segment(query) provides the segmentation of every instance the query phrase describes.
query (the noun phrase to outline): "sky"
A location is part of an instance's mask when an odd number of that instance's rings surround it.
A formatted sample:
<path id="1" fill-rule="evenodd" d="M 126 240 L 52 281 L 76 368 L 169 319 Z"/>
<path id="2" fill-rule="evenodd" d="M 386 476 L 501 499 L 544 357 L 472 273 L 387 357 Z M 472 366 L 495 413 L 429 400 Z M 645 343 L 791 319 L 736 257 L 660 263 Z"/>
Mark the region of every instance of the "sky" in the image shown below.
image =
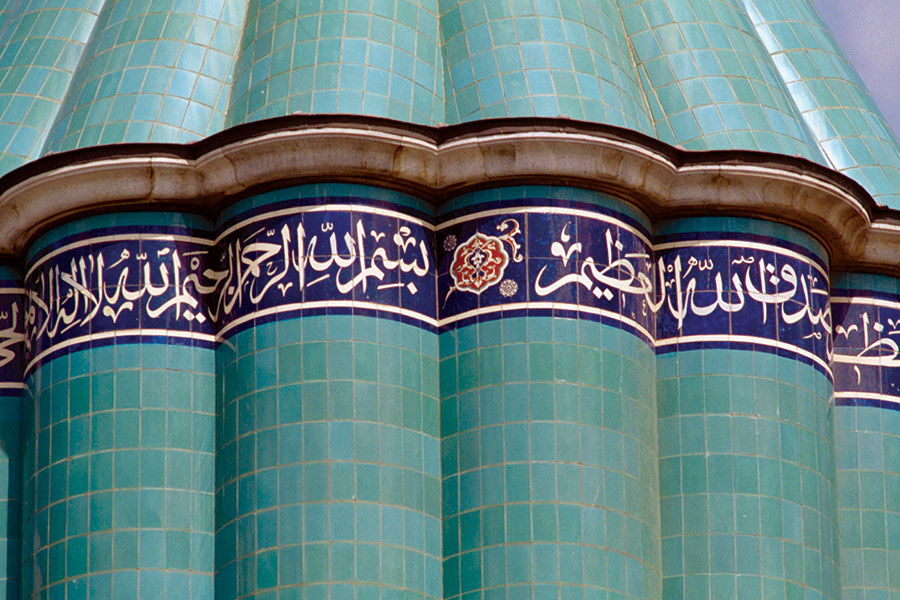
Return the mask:
<path id="1" fill-rule="evenodd" d="M 855 67 L 893 129 L 895 136 L 900 137 L 900 46 L 897 42 L 897 34 L 900 29 L 900 0 L 815 0 L 818 10 L 826 21 L 846 54 Z"/>

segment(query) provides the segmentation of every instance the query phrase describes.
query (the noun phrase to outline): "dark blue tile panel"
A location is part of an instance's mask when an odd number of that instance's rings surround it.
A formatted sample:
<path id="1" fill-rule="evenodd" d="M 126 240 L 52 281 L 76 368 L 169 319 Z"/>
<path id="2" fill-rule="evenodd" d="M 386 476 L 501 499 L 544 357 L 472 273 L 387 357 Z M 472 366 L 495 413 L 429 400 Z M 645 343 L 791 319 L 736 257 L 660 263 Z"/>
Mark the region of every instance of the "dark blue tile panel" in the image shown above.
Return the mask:
<path id="1" fill-rule="evenodd" d="M 471 209 L 468 216 L 458 211 L 437 228 L 439 322 L 445 328 L 507 315 L 511 311 L 574 311 L 580 318 L 619 322 L 619 326 L 656 345 L 658 352 L 669 352 L 688 344 L 723 348 L 749 344 L 768 352 L 790 356 L 829 372 L 831 325 L 827 268 L 816 254 L 792 242 L 746 232 L 716 232 L 667 235 L 654 243 L 642 230 L 612 211 L 567 205 L 549 199 L 540 207 L 532 200 L 520 206 L 481 205 Z"/>
<path id="2" fill-rule="evenodd" d="M 900 410 L 900 296 L 884 292 L 855 289 L 833 289 L 831 298 L 834 317 L 834 350 L 833 361 L 836 403 L 840 405 L 869 406 Z"/>
<path id="3" fill-rule="evenodd" d="M 100 345 L 112 343 L 114 337 L 123 335 L 161 337 L 176 341 L 214 344 L 215 327 L 203 305 L 203 296 L 214 291 L 219 284 L 207 267 L 207 255 L 211 247 L 211 239 L 185 235 L 181 231 L 146 233 L 137 225 L 132 231 L 111 234 L 101 228 L 92 236 L 81 236 L 35 258 L 26 274 L 25 286 L 28 291 L 24 307 L 25 349 L 29 370 L 39 361 L 46 360 L 75 345 Z"/>
<path id="4" fill-rule="evenodd" d="M 24 292 L 21 281 L 15 271 L 7 267 L 0 266 L 0 396 L 12 395 L 18 396 L 23 388 L 22 375 L 24 352 L 23 300 Z"/>
<path id="5" fill-rule="evenodd" d="M 219 334 L 226 336 L 250 324 L 254 320 L 270 318 L 274 315 L 316 312 L 323 309 L 385 311 L 425 326 L 436 327 L 435 266 L 432 225 L 418 216 L 379 205 L 337 203 L 323 197 L 320 203 L 301 202 L 273 205 L 271 210 L 253 210 L 230 220 L 217 242 L 217 263 L 208 273 L 216 282 L 216 295 L 210 306 L 210 319 L 219 325 Z"/>

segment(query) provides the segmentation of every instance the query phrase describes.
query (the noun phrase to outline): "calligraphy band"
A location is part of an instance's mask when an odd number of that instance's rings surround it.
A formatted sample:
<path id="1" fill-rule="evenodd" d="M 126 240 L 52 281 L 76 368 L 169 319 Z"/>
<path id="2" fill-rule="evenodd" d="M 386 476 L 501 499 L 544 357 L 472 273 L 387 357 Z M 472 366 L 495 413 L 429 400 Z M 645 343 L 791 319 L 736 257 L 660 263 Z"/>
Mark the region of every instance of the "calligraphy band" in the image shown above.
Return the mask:
<path id="1" fill-rule="evenodd" d="M 436 331 L 487 318 L 544 314 L 598 320 L 631 332 L 661 352 L 699 348 L 748 348 L 787 355 L 837 377 L 838 399 L 866 398 L 883 403 L 898 402 L 900 299 L 863 299 L 831 295 L 826 264 L 820 255 L 797 244 L 769 236 L 721 232 L 674 235 L 656 238 L 630 216 L 598 205 L 538 198 L 458 210 L 433 223 L 419 210 L 353 197 L 319 197 L 259 206 L 229 217 L 218 236 L 174 229 L 86 233 L 59 240 L 34 256 L 25 279 L 24 304 L 20 292 L 0 294 L 0 370 L 3 381 L 22 381 L 12 375 L 24 341 L 26 370 L 66 349 L 148 336 L 173 342 L 212 345 L 257 322 L 316 313 L 349 312 L 399 319 Z"/>

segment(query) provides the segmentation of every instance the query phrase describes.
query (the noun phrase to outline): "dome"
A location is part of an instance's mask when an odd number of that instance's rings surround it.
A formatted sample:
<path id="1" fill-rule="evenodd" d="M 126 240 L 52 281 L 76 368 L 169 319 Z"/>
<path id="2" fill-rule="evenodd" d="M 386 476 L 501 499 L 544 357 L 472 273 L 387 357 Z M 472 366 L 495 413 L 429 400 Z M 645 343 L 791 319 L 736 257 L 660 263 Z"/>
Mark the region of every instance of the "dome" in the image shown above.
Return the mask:
<path id="1" fill-rule="evenodd" d="M 0 3 L 0 571 L 0 600 L 880 600 L 897 597 L 900 562 L 900 155 L 896 139 L 809 0 L 10 0 Z"/>
<path id="2" fill-rule="evenodd" d="M 103 1 L 32 0 L 10 4 L 0 15 L 0 125 L 6 141 L 0 156 L 0 172 L 6 172 L 39 157 L 72 149 L 119 143 L 190 143 L 239 124 L 296 113 L 370 115 L 430 126 L 504 117 L 560 117 L 625 127 L 690 150 L 749 149 L 803 157 L 854 177 L 883 205 L 900 208 L 900 152 L 895 138 L 809 0 L 778 2 L 759 0 L 520 0 L 448 2 L 420 0 L 257 1 L 253 0 Z"/>

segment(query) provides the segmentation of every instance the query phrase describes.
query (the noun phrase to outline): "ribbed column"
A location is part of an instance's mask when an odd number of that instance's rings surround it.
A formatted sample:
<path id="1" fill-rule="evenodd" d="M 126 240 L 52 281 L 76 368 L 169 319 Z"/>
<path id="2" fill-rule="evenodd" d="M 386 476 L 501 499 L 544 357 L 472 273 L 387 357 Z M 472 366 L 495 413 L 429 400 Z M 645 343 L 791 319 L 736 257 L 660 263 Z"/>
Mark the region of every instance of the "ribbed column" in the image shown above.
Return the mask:
<path id="1" fill-rule="evenodd" d="M 661 588 L 653 352 L 650 334 L 651 264 L 645 217 L 619 200 L 594 192 L 558 187 L 515 187 L 477 192 L 451 200 L 440 215 L 436 242 L 441 253 L 438 298 L 441 308 L 441 392 L 445 598 L 606 598 L 659 599 Z"/>
<path id="2" fill-rule="evenodd" d="M 229 84 L 238 48 L 245 9 L 244 0 L 187 0 L 175 3 L 149 3 L 143 0 L 107 0 L 104 5 L 65 100 L 46 141 L 44 152 L 55 152 L 101 144 L 129 142 L 191 142 L 223 129 L 230 88 Z"/>
<path id="3" fill-rule="evenodd" d="M 51 230 L 31 246 L 27 261 L 25 315 L 27 356 L 26 375 L 30 393 L 24 449 L 23 597 L 81 599 L 212 598 L 214 478 L 214 337 L 203 301 L 205 255 L 211 245 L 209 225 L 200 217 L 160 212 L 91 217 Z"/>
<path id="4" fill-rule="evenodd" d="M 222 259 L 217 271 L 222 291 L 214 312 L 220 330 L 217 453 L 217 599 L 285 597 L 326 598 L 441 598 L 440 563 L 440 476 L 437 342 L 432 228 L 425 203 L 396 192 L 357 185 L 325 184 L 284 189 L 244 199 L 223 211 L 218 249 Z"/>
<path id="5" fill-rule="evenodd" d="M 229 108 L 228 124 L 234 124 L 295 113 L 344 113 L 380 116 L 429 125 L 443 121 L 443 76 L 438 27 L 437 0 L 378 0 L 362 2 L 314 2 L 249 0 L 247 20 Z"/>
<path id="6" fill-rule="evenodd" d="M 40 155 L 46 137 L 54 121 L 86 43 L 92 31 L 104 0 L 35 0 L 28 2 L 6 2 L 0 13 L 0 125 L 0 175 Z"/>
<path id="7" fill-rule="evenodd" d="M 622 126 L 647 133 L 653 132 L 646 103 L 642 97 L 619 14 L 614 3 L 595 0 L 506 1 L 480 0 L 441 0 L 441 29 L 443 37 L 447 87 L 446 121 L 453 123 L 494 117 L 561 116 Z"/>
<path id="8" fill-rule="evenodd" d="M 798 231 L 778 224 L 739 218 L 695 218 L 664 223 L 656 239 L 661 304 L 657 319 L 658 393 L 664 594 L 665 600 L 705 598 L 839 598 L 835 485 L 829 357 L 831 324 L 826 254 L 816 242 Z"/>
<path id="9" fill-rule="evenodd" d="M 836 278 L 832 286 L 832 304 L 834 312 L 835 423 L 838 493 L 838 511 L 841 536 L 841 579 L 844 600 L 888 597 L 900 587 L 900 438 L 900 279 L 851 272 Z"/>
<path id="10" fill-rule="evenodd" d="M 743 0 L 760 36 L 789 91 L 830 166 L 854 178 L 881 203 L 896 209 L 900 207 L 900 146 L 855 70 L 846 58 L 810 0 Z"/>
<path id="11" fill-rule="evenodd" d="M 633 48 L 656 126 L 656 135 L 664 141 L 691 149 L 749 149 L 797 155 L 814 160 L 821 160 L 821 156 L 747 15 L 740 0 L 618 0 L 630 42 Z"/>
<path id="12" fill-rule="evenodd" d="M 0 600 L 17 600 L 20 596 L 21 499 L 21 461 L 24 346 L 23 290 L 21 276 L 17 269 L 0 265 Z"/>

